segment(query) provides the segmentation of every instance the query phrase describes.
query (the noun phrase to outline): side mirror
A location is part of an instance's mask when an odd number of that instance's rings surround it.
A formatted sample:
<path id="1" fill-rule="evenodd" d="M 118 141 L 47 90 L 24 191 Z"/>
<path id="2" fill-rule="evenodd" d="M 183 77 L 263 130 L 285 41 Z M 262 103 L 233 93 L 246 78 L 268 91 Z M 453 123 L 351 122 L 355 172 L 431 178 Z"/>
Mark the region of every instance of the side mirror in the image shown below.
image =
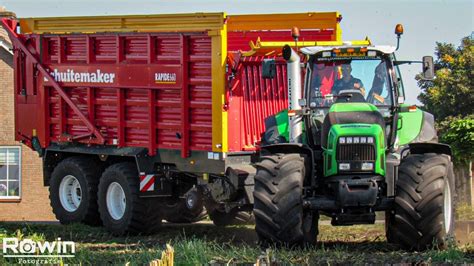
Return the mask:
<path id="1" fill-rule="evenodd" d="M 275 77 L 276 75 L 276 67 L 275 60 L 273 59 L 264 59 L 262 62 L 262 78 L 267 79 L 271 79 Z"/>
<path id="2" fill-rule="evenodd" d="M 435 76 L 434 69 L 433 57 L 431 56 L 424 56 L 422 60 L 423 64 L 423 78 L 427 80 L 431 80 L 434 79 Z"/>

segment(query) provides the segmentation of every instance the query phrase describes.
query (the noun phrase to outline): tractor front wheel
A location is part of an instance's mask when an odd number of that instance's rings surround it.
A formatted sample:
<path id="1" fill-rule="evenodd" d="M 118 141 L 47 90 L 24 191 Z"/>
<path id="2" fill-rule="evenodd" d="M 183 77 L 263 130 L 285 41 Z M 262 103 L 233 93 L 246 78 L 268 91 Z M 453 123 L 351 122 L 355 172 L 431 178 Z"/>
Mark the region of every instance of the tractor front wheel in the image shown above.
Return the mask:
<path id="1" fill-rule="evenodd" d="M 286 246 L 290 246 L 316 243 L 316 239 L 318 232 L 317 226 L 318 216 L 314 213 L 304 211 L 303 206 L 303 185 L 305 174 L 305 159 L 304 155 L 298 154 L 276 154 L 262 157 L 260 162 L 257 166 L 257 172 L 255 177 L 254 202 L 254 211 L 256 227 L 256 231 L 262 244 L 281 244 Z"/>
<path id="2" fill-rule="evenodd" d="M 450 239 L 454 237 L 454 178 L 452 164 L 449 157 L 444 155 L 429 153 L 431 154 L 416 154 L 410 155 L 403 159 L 399 168 L 399 177 L 397 183 L 397 189 L 394 208 L 391 212 L 387 212 L 386 224 L 387 237 L 388 241 L 409 250 L 424 250 L 435 246 L 439 248 L 446 248 Z"/>

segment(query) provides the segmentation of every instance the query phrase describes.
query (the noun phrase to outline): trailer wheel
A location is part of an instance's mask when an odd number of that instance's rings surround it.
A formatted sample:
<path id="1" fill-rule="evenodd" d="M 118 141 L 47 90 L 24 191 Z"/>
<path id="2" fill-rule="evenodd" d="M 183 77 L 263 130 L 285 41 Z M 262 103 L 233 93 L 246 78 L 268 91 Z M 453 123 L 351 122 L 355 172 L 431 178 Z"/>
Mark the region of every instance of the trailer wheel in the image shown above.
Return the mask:
<path id="1" fill-rule="evenodd" d="M 106 229 L 115 235 L 122 235 L 126 233 L 145 233 L 147 234 L 156 232 L 161 227 L 161 214 L 157 204 L 154 204 L 153 199 L 139 198 L 139 183 L 138 172 L 134 163 L 128 162 L 114 164 L 107 168 L 100 179 L 98 197 L 99 213 L 104 225 Z"/>
<path id="2" fill-rule="evenodd" d="M 303 185 L 305 174 L 305 163 L 303 155 L 299 154 L 276 154 L 262 157 L 260 163 L 257 164 L 257 172 L 255 178 L 254 201 L 254 211 L 256 227 L 256 231 L 262 245 L 273 244 L 282 244 L 286 246 L 290 246 L 306 244 L 314 244 L 318 233 L 317 226 L 318 216 L 310 212 L 305 213 L 303 207 Z"/>
<path id="3" fill-rule="evenodd" d="M 232 225 L 246 225 L 255 223 L 255 219 L 253 213 L 250 211 L 240 211 L 237 207 L 228 212 L 228 213 L 218 210 L 217 209 L 209 213 L 209 218 L 213 221 L 214 225 L 222 227 Z"/>
<path id="4" fill-rule="evenodd" d="M 439 248 L 446 248 L 450 240 L 454 238 L 454 178 L 452 164 L 448 156 L 436 154 L 414 154 L 406 157 L 401 163 L 399 170 L 399 177 L 397 183 L 397 189 L 394 208 L 392 212 L 388 212 L 389 216 L 387 219 L 387 237 L 388 241 L 409 250 L 424 250 L 435 246 Z"/>
<path id="5" fill-rule="evenodd" d="M 204 219 L 206 215 L 206 212 L 203 206 L 199 206 L 193 210 L 189 209 L 186 204 L 186 199 L 179 199 L 176 201 L 174 201 L 165 205 L 164 209 L 165 216 L 165 220 L 171 223 L 193 223 L 198 222 Z"/>
<path id="6" fill-rule="evenodd" d="M 97 190 L 98 182 L 101 172 L 101 167 L 96 164 L 93 160 L 86 157 L 69 157 L 60 162 L 53 170 L 50 181 L 49 194 L 51 207 L 56 218 L 60 223 L 65 224 L 80 222 L 91 225 L 101 225 L 101 220 L 98 212 L 97 199 Z"/>

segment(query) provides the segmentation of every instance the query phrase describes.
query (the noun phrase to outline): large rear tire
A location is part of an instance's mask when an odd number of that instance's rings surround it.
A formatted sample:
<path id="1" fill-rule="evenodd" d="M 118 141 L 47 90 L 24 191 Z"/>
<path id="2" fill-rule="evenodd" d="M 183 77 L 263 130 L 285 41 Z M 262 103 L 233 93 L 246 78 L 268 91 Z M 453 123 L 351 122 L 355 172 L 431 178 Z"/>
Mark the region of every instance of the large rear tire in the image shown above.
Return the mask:
<path id="1" fill-rule="evenodd" d="M 300 154 L 276 154 L 262 157 L 260 162 L 257 166 L 257 172 L 255 178 L 254 201 L 254 211 L 256 227 L 256 231 L 262 245 L 273 244 L 281 244 L 286 246 L 290 246 L 306 244 L 315 244 L 318 232 L 317 227 L 318 216 L 310 212 L 305 212 L 303 208 L 303 185 L 305 174 L 305 157 Z"/>
<path id="2" fill-rule="evenodd" d="M 387 212 L 388 216 L 386 220 L 387 224 L 387 240 L 392 243 L 397 244 L 404 249 L 413 250 L 423 250 L 431 248 L 435 246 L 439 248 L 446 248 L 450 240 L 454 238 L 454 180 L 452 164 L 448 156 L 430 153 L 431 154 L 416 154 L 407 156 L 401 163 L 399 170 L 399 177 L 397 183 L 397 187 L 394 210 L 391 212 Z"/>
<path id="3" fill-rule="evenodd" d="M 100 216 L 106 229 L 115 235 L 122 235 L 126 233 L 143 233 L 148 234 L 156 232 L 160 228 L 162 217 L 158 205 L 155 199 L 139 198 L 139 179 L 138 172 L 134 163 L 128 162 L 114 164 L 106 169 L 101 178 L 99 185 L 98 200 Z"/>
<path id="4" fill-rule="evenodd" d="M 60 162 L 54 169 L 51 176 L 49 191 L 50 203 L 56 218 L 60 223 L 65 224 L 80 222 L 90 225 L 101 225 L 101 220 L 98 212 L 97 197 L 97 190 L 102 168 L 93 160 L 89 158 L 76 156 L 67 158 Z"/>

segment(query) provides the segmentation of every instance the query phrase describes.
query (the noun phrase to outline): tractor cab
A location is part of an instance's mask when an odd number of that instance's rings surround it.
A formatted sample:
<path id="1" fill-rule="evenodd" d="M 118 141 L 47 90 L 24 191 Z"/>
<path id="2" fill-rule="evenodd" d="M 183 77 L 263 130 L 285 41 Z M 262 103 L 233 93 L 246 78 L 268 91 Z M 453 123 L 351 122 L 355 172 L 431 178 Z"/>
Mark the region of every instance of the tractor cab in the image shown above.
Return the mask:
<path id="1" fill-rule="evenodd" d="M 385 167 L 385 157 L 387 150 L 387 144 L 392 143 L 389 138 L 396 138 L 396 133 L 392 132 L 396 106 L 396 99 L 404 93 L 394 75 L 393 56 L 396 47 L 385 46 L 351 45 L 340 46 L 320 46 L 303 48 L 302 52 L 309 57 L 306 69 L 306 76 L 303 94 L 307 116 L 307 125 L 306 130 L 308 145 L 316 149 L 322 149 L 324 153 L 324 176 L 347 173 L 356 174 L 362 173 L 383 175 Z"/>

